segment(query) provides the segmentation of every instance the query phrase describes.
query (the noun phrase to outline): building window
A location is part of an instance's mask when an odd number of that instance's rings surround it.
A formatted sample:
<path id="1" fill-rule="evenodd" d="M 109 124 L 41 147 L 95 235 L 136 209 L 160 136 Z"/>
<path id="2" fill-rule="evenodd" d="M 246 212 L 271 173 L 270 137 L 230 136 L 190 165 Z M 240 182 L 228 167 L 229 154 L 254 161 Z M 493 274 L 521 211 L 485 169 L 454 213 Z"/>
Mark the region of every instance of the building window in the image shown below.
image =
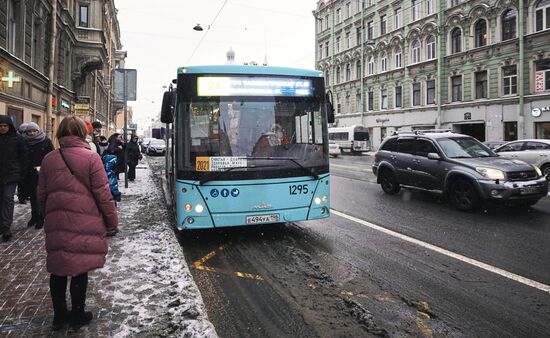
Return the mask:
<path id="1" fill-rule="evenodd" d="M 337 37 L 336 40 L 336 52 L 339 53 L 341 51 L 340 46 L 340 37 Z"/>
<path id="2" fill-rule="evenodd" d="M 421 86 L 420 83 L 414 83 L 412 84 L 412 88 L 413 96 L 412 94 L 413 101 L 412 105 L 415 106 L 419 106 L 421 101 L 420 90 Z"/>
<path id="3" fill-rule="evenodd" d="M 346 34 L 347 46 L 348 49 L 352 47 L 353 46 L 351 33 L 347 32 L 349 33 Z"/>
<path id="4" fill-rule="evenodd" d="M 387 67 L 387 55 L 385 52 L 381 54 L 380 61 L 380 68 L 381 72 L 384 72 L 388 70 Z"/>
<path id="5" fill-rule="evenodd" d="M 372 75 L 374 72 L 374 61 L 372 55 L 370 58 L 369 56 L 367 70 L 368 75 Z"/>
<path id="6" fill-rule="evenodd" d="M 401 68 L 402 66 L 402 56 L 401 49 L 400 47 L 396 47 L 394 50 L 394 56 L 395 68 Z"/>
<path id="7" fill-rule="evenodd" d="M 503 41 L 516 38 L 516 25 L 517 11 L 514 9 L 508 9 L 502 16 L 502 41 Z"/>
<path id="8" fill-rule="evenodd" d="M 351 64 L 347 64 L 346 67 L 346 72 L 345 77 L 346 81 L 350 81 L 351 79 Z"/>
<path id="9" fill-rule="evenodd" d="M 341 106 L 340 97 L 338 94 L 336 97 L 336 114 L 341 114 Z"/>
<path id="10" fill-rule="evenodd" d="M 428 60 L 435 59 L 436 57 L 436 48 L 435 37 L 432 35 L 430 35 L 426 40 L 426 48 L 427 46 L 426 52 L 426 56 Z"/>
<path id="11" fill-rule="evenodd" d="M 503 95 L 513 95 L 517 94 L 517 70 L 515 65 L 512 66 L 502 67 L 503 77 Z"/>
<path id="12" fill-rule="evenodd" d="M 330 85 L 330 74 L 329 70 L 326 70 L 325 73 L 325 81 L 327 86 Z"/>
<path id="13" fill-rule="evenodd" d="M 17 30 L 17 6 L 15 0 L 8 0 L 7 33 L 7 49 L 10 53 L 15 54 L 15 50 Z"/>
<path id="14" fill-rule="evenodd" d="M 451 0 L 451 6 L 456 6 L 462 3 L 464 1 L 462 0 Z"/>
<path id="15" fill-rule="evenodd" d="M 435 90 L 436 92 L 435 80 L 428 80 L 426 83 L 426 103 L 429 104 L 435 104 Z"/>
<path id="16" fill-rule="evenodd" d="M 329 28 L 329 15 L 327 15 L 325 17 L 324 24 L 325 26 L 324 25 L 325 30 Z"/>
<path id="17" fill-rule="evenodd" d="M 550 0 L 540 0 L 536 6 L 535 21 L 535 31 L 540 31 L 550 29 Z"/>
<path id="18" fill-rule="evenodd" d="M 426 0 L 426 7 L 427 15 L 430 15 L 434 13 L 434 6 L 435 0 Z"/>
<path id="19" fill-rule="evenodd" d="M 395 101 L 394 106 L 397 107 L 402 107 L 402 87 L 400 86 L 396 86 L 395 89 L 395 98 L 394 96 Z"/>
<path id="20" fill-rule="evenodd" d="M 416 63 L 420 62 L 420 44 L 418 40 L 414 40 L 412 44 L 412 63 Z"/>
<path id="21" fill-rule="evenodd" d="M 386 109 L 388 108 L 388 104 L 387 99 L 388 101 L 387 93 L 387 89 L 381 89 L 381 100 L 380 109 Z"/>
<path id="22" fill-rule="evenodd" d="M 359 79 L 362 77 L 361 65 L 361 61 L 357 61 L 356 64 L 356 78 Z"/>
<path id="23" fill-rule="evenodd" d="M 375 5 L 376 1 L 374 0 L 368 0 L 369 2 L 368 1 L 369 5 L 370 6 L 371 6 Z"/>
<path id="24" fill-rule="evenodd" d="M 487 90 L 488 89 L 487 84 L 487 71 L 481 71 L 475 73 L 475 87 L 476 93 L 475 97 L 476 99 L 487 98 L 488 93 Z"/>
<path id="25" fill-rule="evenodd" d="M 374 110 L 374 93 L 373 91 L 369 91 L 368 94 L 368 110 L 370 111 Z"/>
<path id="26" fill-rule="evenodd" d="M 325 45 L 325 56 L 328 57 L 329 55 L 329 42 L 326 42 Z"/>
<path id="27" fill-rule="evenodd" d="M 457 75 L 459 76 L 455 76 L 451 77 L 452 97 L 452 102 L 462 101 L 462 75 Z"/>
<path id="28" fill-rule="evenodd" d="M 451 53 L 458 53 L 462 51 L 461 48 L 462 37 L 460 28 L 456 27 L 451 32 Z"/>
<path id="29" fill-rule="evenodd" d="M 535 92 L 542 92 L 550 90 L 550 59 L 544 59 L 535 63 Z"/>
<path id="30" fill-rule="evenodd" d="M 415 21 L 420 19 L 421 17 L 421 1 L 419 0 L 412 0 L 411 4 L 412 12 L 412 20 Z"/>
<path id="31" fill-rule="evenodd" d="M 394 29 L 399 29 L 402 25 L 402 15 L 401 8 L 399 8 L 394 11 Z"/>
<path id="32" fill-rule="evenodd" d="M 360 12 L 364 5 L 364 0 L 356 0 L 356 8 L 357 12 Z"/>
<path id="33" fill-rule="evenodd" d="M 372 41 L 374 37 L 374 30 L 373 21 L 369 21 L 367 27 L 367 39 L 370 41 Z"/>
<path id="34" fill-rule="evenodd" d="M 336 10 L 336 23 L 338 24 L 342 22 L 341 11 L 340 7 L 339 9 Z"/>
<path id="35" fill-rule="evenodd" d="M 350 18 L 352 15 L 351 7 L 351 3 L 347 3 L 345 7 L 346 9 L 346 18 Z"/>
<path id="36" fill-rule="evenodd" d="M 335 83 L 337 84 L 341 82 L 341 75 L 340 69 L 339 65 L 336 69 L 336 72 L 335 76 L 336 74 Z"/>
<path id="37" fill-rule="evenodd" d="M 387 24 L 386 15 L 382 15 L 380 18 L 380 34 L 383 35 L 387 33 Z"/>
<path id="38" fill-rule="evenodd" d="M 89 9 L 88 5 L 80 5 L 79 18 L 79 26 L 82 27 L 89 27 Z"/>
<path id="39" fill-rule="evenodd" d="M 356 31 L 356 45 L 359 46 L 362 44 L 362 28 L 357 28 Z"/>
<path id="40" fill-rule="evenodd" d="M 323 57 L 323 44 L 319 45 L 319 59 L 322 59 Z"/>
<path id="41" fill-rule="evenodd" d="M 480 19 L 475 25 L 475 47 L 479 47 L 486 46 L 487 44 L 487 23 L 484 19 Z"/>
<path id="42" fill-rule="evenodd" d="M 356 96 L 356 103 L 355 101 L 356 107 L 356 112 L 362 111 L 361 102 L 361 97 L 360 93 L 357 93 Z"/>

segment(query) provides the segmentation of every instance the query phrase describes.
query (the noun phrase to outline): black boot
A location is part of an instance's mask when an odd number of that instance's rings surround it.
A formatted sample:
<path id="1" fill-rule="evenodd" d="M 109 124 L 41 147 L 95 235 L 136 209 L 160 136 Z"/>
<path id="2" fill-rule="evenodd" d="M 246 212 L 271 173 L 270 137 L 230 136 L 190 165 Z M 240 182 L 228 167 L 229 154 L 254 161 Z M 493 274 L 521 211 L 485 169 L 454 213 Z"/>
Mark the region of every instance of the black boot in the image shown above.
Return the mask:
<path id="1" fill-rule="evenodd" d="M 42 229 L 44 224 L 44 219 L 42 215 L 38 215 L 35 222 L 35 229 Z"/>
<path id="2" fill-rule="evenodd" d="M 36 226 L 36 221 L 33 216 L 28 222 L 27 225 L 27 227 L 31 227 Z"/>
<path id="3" fill-rule="evenodd" d="M 78 309 L 73 309 L 70 320 L 70 325 L 73 330 L 77 330 L 81 327 L 90 323 L 93 318 L 93 316 L 92 312 L 86 311 L 84 311 L 84 308 L 76 308 Z"/>
<path id="4" fill-rule="evenodd" d="M 7 230 L 2 234 L 2 238 L 4 242 L 6 242 L 10 240 L 11 240 L 12 236 L 12 234 L 10 230 Z"/>
<path id="5" fill-rule="evenodd" d="M 65 293 L 66 291 L 67 277 L 51 275 L 50 278 L 50 290 L 52 298 L 52 302 L 54 311 L 54 316 L 52 324 L 52 330 L 57 331 L 63 328 L 64 325 L 69 322 L 69 311 L 67 310 Z"/>

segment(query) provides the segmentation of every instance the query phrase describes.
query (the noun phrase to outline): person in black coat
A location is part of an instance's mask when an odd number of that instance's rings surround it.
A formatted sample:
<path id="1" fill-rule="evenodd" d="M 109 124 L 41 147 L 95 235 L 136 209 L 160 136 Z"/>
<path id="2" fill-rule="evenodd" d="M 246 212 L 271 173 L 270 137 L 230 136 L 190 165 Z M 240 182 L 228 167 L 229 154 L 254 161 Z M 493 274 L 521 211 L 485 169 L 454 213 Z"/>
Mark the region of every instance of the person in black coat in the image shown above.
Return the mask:
<path id="1" fill-rule="evenodd" d="M 127 144 L 126 149 L 126 156 L 128 168 L 128 177 L 129 181 L 135 181 L 135 173 L 136 167 L 139 161 L 142 157 L 139 147 L 137 143 L 139 137 L 132 135 L 131 141 Z"/>
<path id="2" fill-rule="evenodd" d="M 105 154 L 109 154 L 117 156 L 117 164 L 116 169 L 117 179 L 119 179 L 119 174 L 125 172 L 124 157 L 125 153 L 124 148 L 124 144 L 121 135 L 118 133 L 114 133 L 109 137 L 108 142 L 108 147 Z"/>
<path id="3" fill-rule="evenodd" d="M 28 163 L 28 151 L 24 139 L 16 134 L 16 129 L 10 117 L 5 115 L 0 115 L 0 211 L 0 232 L 4 241 L 10 240 L 12 236 L 10 228 L 13 221 L 14 199 L 15 190 L 18 182 L 23 178 L 27 171 Z"/>
<path id="4" fill-rule="evenodd" d="M 44 222 L 44 218 L 39 209 L 37 201 L 38 169 L 41 165 L 42 161 L 46 154 L 54 150 L 52 142 L 45 134 L 36 123 L 30 122 L 27 126 L 25 133 L 25 138 L 29 152 L 29 167 L 26 175 L 22 183 L 24 191 L 30 196 L 31 206 L 31 219 L 26 225 L 30 227 L 33 226 L 37 229 L 42 229 Z"/>

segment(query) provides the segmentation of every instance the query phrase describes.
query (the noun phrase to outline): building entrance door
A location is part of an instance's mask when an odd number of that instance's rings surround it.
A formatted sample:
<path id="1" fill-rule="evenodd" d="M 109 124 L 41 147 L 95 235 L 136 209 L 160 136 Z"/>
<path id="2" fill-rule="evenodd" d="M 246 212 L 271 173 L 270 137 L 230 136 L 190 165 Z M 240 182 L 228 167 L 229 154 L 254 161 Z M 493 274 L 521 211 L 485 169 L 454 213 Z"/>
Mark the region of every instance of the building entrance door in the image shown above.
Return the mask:
<path id="1" fill-rule="evenodd" d="M 471 124 L 460 124 L 454 125 L 454 130 L 459 133 L 471 136 L 475 138 L 481 142 L 485 142 L 486 141 L 485 134 L 485 124 L 483 123 L 473 123 Z"/>

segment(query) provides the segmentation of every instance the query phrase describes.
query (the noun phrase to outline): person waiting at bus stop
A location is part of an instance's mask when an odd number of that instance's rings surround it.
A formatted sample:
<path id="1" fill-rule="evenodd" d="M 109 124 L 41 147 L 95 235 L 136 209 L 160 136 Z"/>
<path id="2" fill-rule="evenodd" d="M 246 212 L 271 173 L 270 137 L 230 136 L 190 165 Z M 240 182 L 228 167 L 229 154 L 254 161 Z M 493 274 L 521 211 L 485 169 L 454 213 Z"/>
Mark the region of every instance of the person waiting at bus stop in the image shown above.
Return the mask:
<path id="1" fill-rule="evenodd" d="M 37 199 L 38 171 L 44 157 L 50 152 L 54 150 L 52 142 L 45 134 L 36 123 L 31 122 L 27 126 L 25 133 L 25 138 L 29 152 L 29 166 L 26 176 L 20 184 L 25 192 L 30 196 L 31 206 L 31 219 L 27 224 L 28 228 L 33 226 L 37 229 L 41 229 L 45 220 L 39 209 Z"/>
<path id="2" fill-rule="evenodd" d="M 88 272 L 104 266 L 108 249 L 106 238 L 107 232 L 116 230 L 118 225 L 118 213 L 108 187 L 108 183 L 101 160 L 97 153 L 90 151 L 90 144 L 86 141 L 87 131 L 85 123 L 77 117 L 67 117 L 60 123 L 56 136 L 61 147 L 44 157 L 39 175 L 38 200 L 45 217 L 44 229 L 46 234 L 47 270 L 50 274 L 50 289 L 54 313 L 52 330 L 60 330 L 68 321 L 74 330 L 92 321 L 93 313 L 85 311 L 86 295 L 88 283 Z M 70 290 L 72 310 L 69 316 L 66 303 L 67 278 L 70 277 Z"/>
<path id="3" fill-rule="evenodd" d="M 128 168 L 128 181 L 134 181 L 136 176 L 136 167 L 139 161 L 142 157 L 139 147 L 137 143 L 138 139 L 137 135 L 132 135 L 130 142 L 126 146 L 126 156 Z"/>

